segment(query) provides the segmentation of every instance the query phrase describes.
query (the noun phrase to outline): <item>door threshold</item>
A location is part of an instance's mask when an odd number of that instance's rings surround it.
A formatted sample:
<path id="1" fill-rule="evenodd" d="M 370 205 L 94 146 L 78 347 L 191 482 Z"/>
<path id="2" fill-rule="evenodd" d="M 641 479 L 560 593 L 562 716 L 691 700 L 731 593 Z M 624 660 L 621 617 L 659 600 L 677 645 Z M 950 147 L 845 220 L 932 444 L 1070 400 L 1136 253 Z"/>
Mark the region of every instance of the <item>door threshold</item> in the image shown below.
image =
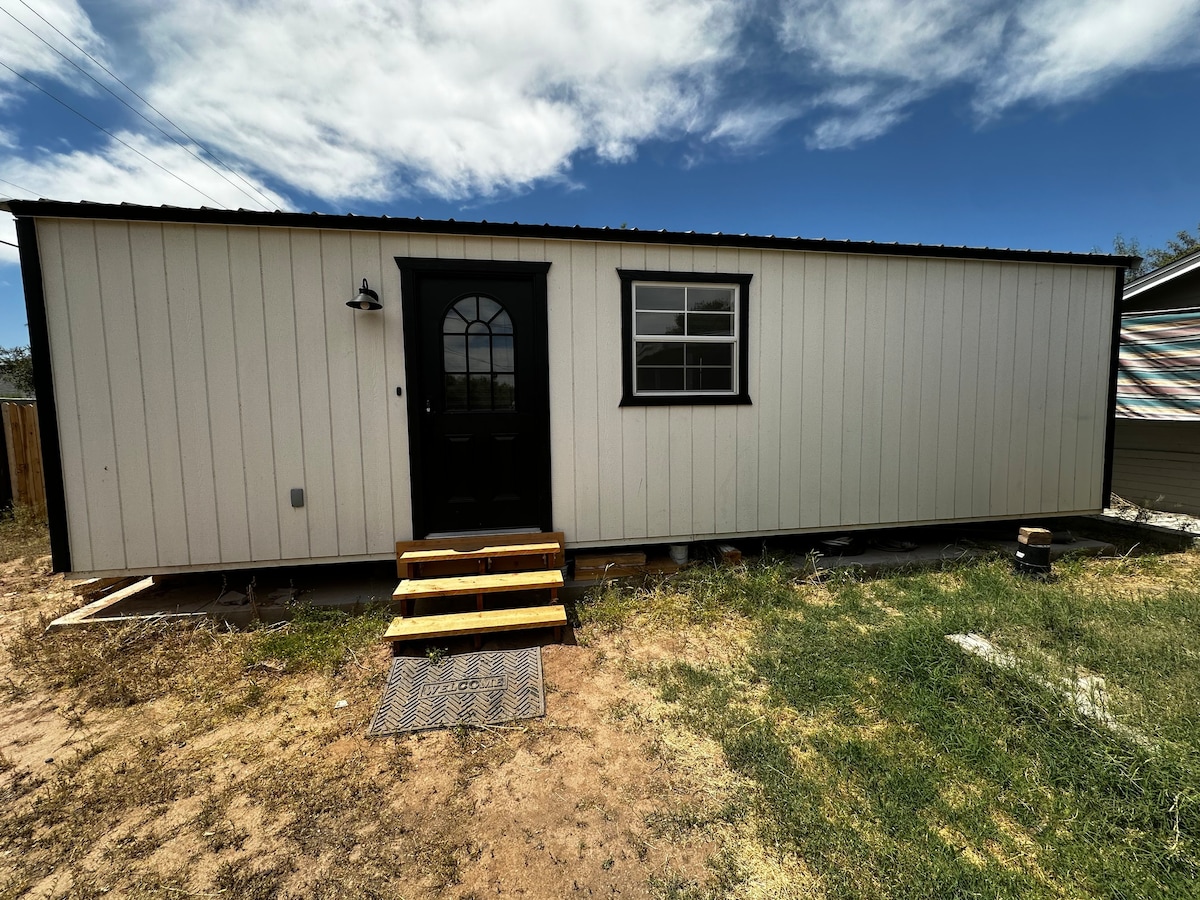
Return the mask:
<path id="1" fill-rule="evenodd" d="M 524 526 L 507 528 L 438 532 L 430 533 L 425 536 L 425 540 L 483 536 L 498 535 L 541 533 L 542 529 L 536 526 Z"/>

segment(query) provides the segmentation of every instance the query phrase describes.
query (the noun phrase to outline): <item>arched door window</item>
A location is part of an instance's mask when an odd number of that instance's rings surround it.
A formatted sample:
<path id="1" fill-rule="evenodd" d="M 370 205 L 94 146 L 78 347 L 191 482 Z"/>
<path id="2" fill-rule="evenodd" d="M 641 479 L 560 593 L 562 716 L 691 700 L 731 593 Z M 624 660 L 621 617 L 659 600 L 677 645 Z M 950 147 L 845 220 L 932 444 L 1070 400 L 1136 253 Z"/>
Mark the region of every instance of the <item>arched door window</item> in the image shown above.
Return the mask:
<path id="1" fill-rule="evenodd" d="M 498 302 L 486 295 L 470 295 L 456 300 L 445 315 L 442 328 L 446 411 L 505 411 L 515 409 L 515 386 L 513 328 L 510 316 Z"/>

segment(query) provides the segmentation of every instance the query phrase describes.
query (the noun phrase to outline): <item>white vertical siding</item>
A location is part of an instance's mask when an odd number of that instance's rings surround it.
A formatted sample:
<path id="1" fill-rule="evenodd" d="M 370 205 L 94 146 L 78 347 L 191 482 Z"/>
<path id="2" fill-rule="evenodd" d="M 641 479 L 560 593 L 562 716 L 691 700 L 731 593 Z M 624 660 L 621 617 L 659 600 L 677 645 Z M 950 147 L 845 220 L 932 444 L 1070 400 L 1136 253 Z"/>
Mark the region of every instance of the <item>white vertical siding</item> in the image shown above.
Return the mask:
<path id="1" fill-rule="evenodd" d="M 762 250 L 296 229 L 45 220 L 39 226 L 72 558 L 76 571 L 204 567 L 290 560 L 387 557 L 395 540 L 412 537 L 406 400 L 396 395 L 406 376 L 397 256 L 547 261 L 553 520 L 573 545 L 652 542 L 696 537 L 1090 510 L 1100 507 L 1114 272 L 1103 268 Z M 750 406 L 622 407 L 619 268 L 752 274 L 748 333 Z M 377 315 L 355 315 L 344 306 L 365 276 L 385 305 Z M 289 490 L 304 487 L 306 504 L 293 509 Z"/>

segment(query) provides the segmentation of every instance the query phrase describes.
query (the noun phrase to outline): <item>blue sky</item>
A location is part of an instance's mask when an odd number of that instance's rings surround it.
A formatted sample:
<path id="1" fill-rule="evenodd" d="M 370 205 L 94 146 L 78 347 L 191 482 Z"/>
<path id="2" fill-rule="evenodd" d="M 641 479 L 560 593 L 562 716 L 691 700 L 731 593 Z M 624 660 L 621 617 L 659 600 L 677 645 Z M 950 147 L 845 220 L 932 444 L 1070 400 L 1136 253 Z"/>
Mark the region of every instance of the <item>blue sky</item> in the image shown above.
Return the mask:
<path id="1" fill-rule="evenodd" d="M 98 3 L 69 0 L 0 0 L 0 196 L 234 207 L 730 232 L 1084 251 L 1109 248 L 1117 233 L 1151 247 L 1200 221 L 1200 0 L 451 0 L 392 2 L 268 0 L 132 0 Z M 15 249 L 0 244 L 0 345 L 26 344 L 25 316 Z M 96 66 L 98 61 L 165 115 L 167 121 Z M 0 240 L 15 240 L 11 219 L 0 214 Z M 58 100 L 86 115 L 110 135 L 65 109 Z"/>

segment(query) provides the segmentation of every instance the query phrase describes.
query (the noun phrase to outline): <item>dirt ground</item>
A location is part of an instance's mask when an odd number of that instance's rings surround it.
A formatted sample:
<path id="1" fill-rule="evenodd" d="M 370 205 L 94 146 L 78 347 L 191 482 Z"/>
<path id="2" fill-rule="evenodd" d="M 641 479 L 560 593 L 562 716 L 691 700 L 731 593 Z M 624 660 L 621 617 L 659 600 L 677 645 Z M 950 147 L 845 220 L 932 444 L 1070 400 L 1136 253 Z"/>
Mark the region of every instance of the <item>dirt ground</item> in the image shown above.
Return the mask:
<path id="1" fill-rule="evenodd" d="M 630 646 L 626 639 L 580 633 L 581 644 L 543 647 L 547 716 L 498 728 L 425 732 L 393 739 L 365 738 L 390 658 L 384 646 L 370 647 L 337 672 L 289 672 L 286 666 L 244 665 L 238 636 L 202 630 L 163 638 L 147 650 L 147 635 L 82 632 L 42 639 L 33 620 L 79 605 L 43 556 L 0 565 L 0 687 L 6 694 L 0 715 L 0 897 L 431 897 L 706 896 L 717 891 L 720 858 L 738 841 L 704 812 L 718 807 L 732 776 L 719 768 L 720 755 L 676 729 L 652 694 L 621 671 L 628 660 L 722 652 L 679 633 Z"/>

